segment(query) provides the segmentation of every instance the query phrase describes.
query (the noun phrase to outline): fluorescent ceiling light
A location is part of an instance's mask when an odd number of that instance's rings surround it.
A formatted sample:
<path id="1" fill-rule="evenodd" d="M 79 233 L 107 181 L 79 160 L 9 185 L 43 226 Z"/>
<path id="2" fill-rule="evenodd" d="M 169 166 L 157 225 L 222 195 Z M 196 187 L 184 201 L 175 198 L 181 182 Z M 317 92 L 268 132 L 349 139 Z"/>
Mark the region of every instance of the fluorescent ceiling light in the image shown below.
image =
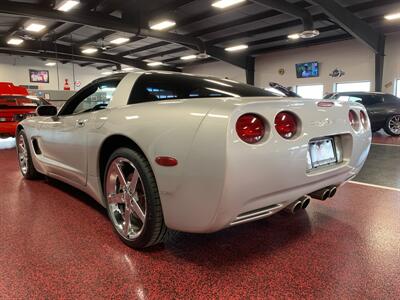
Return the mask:
<path id="1" fill-rule="evenodd" d="M 121 70 L 123 71 L 132 71 L 136 68 L 130 67 L 126 67 Z"/>
<path id="2" fill-rule="evenodd" d="M 212 6 L 218 8 L 223 9 L 237 4 L 247 1 L 245 0 L 221 0 L 213 3 Z"/>
<path id="3" fill-rule="evenodd" d="M 181 60 L 192 60 L 197 58 L 197 55 L 187 55 L 189 56 L 185 56 L 181 57 Z"/>
<path id="4" fill-rule="evenodd" d="M 172 20 L 163 20 L 163 21 L 156 23 L 150 26 L 150 29 L 155 30 L 164 30 L 172 27 L 176 25 L 176 22 Z"/>
<path id="5" fill-rule="evenodd" d="M 111 41 L 110 42 L 110 43 L 119 45 L 122 44 L 123 44 L 129 41 L 129 38 L 119 37 L 121 38 L 117 38 Z"/>
<path id="6" fill-rule="evenodd" d="M 392 20 L 400 19 L 400 11 L 399 13 L 389 14 L 390 15 L 385 15 L 384 18 L 391 21 Z"/>
<path id="7" fill-rule="evenodd" d="M 147 65 L 151 67 L 163 65 L 163 63 L 161 62 L 151 62 L 147 64 Z"/>
<path id="8" fill-rule="evenodd" d="M 97 52 L 99 50 L 95 48 L 85 48 L 87 49 L 83 49 L 82 52 L 82 53 L 87 54 L 92 54 Z"/>
<path id="9" fill-rule="evenodd" d="M 31 24 L 24 28 L 28 31 L 33 32 L 38 32 L 42 31 L 45 27 L 46 29 L 46 25 L 35 23 L 31 23 Z"/>
<path id="10" fill-rule="evenodd" d="M 238 45 L 226 48 L 224 49 L 229 52 L 233 52 L 247 49 L 248 47 L 248 45 L 247 45 L 241 44 L 243 45 Z"/>
<path id="11" fill-rule="evenodd" d="M 60 11 L 67 12 L 69 11 L 78 5 L 81 2 L 78 0 L 64 0 L 66 1 L 62 1 L 58 6 L 57 4 L 56 9 Z"/>
<path id="12" fill-rule="evenodd" d="M 48 62 L 44 65 L 49 66 L 56 66 L 56 62 Z"/>
<path id="13" fill-rule="evenodd" d="M 103 75 L 110 75 L 114 73 L 111 71 L 106 71 L 101 73 Z"/>
<path id="14" fill-rule="evenodd" d="M 294 33 L 296 34 L 292 34 L 288 35 L 288 38 L 294 40 L 300 39 L 300 37 L 301 37 L 299 33 Z"/>
<path id="15" fill-rule="evenodd" d="M 7 44 L 12 45 L 19 45 L 23 43 L 23 40 L 19 38 L 10 38 L 7 42 Z"/>

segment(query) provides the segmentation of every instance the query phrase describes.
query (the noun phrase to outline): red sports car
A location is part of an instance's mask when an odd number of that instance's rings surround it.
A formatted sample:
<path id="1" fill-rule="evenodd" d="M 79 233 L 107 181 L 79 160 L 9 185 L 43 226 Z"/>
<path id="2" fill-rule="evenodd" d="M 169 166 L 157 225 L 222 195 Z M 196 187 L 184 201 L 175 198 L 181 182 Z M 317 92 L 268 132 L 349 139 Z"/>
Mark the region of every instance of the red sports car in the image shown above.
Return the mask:
<path id="1" fill-rule="evenodd" d="M 29 96 L 27 90 L 22 87 L 15 86 L 11 83 L 0 82 L 0 138 L 5 137 L 14 137 L 15 135 L 17 124 L 28 116 L 35 114 L 36 108 L 41 105 L 49 105 L 49 103 L 43 99 L 33 96 Z"/>

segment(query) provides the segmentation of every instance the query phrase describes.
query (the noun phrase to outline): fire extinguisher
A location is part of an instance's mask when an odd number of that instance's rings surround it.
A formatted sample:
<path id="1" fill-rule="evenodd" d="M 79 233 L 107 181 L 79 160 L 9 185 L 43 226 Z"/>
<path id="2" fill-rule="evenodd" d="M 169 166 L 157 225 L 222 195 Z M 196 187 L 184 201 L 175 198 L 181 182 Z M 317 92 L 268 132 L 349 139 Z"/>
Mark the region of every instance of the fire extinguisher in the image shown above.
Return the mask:
<path id="1" fill-rule="evenodd" d="M 69 85 L 68 79 L 65 79 L 64 88 L 65 92 L 66 91 L 72 90 L 71 89 Z"/>

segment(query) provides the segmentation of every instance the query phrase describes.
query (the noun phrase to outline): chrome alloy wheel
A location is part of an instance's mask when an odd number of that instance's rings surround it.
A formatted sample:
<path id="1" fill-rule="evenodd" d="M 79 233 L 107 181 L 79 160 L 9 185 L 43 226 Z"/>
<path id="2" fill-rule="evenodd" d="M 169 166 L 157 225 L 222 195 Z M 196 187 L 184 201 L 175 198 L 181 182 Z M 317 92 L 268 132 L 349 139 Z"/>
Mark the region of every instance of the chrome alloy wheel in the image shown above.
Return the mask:
<path id="1" fill-rule="evenodd" d="M 115 228 L 121 236 L 128 240 L 132 240 L 139 236 L 142 233 L 146 219 L 147 206 L 146 201 L 146 196 L 143 182 L 137 169 L 132 162 L 125 158 L 117 157 L 111 163 L 107 171 L 106 184 L 106 192 L 107 202 L 111 219 Z"/>
<path id="2" fill-rule="evenodd" d="M 395 115 L 389 120 L 388 125 L 389 128 L 392 133 L 398 135 L 400 134 L 400 115 Z"/>
<path id="3" fill-rule="evenodd" d="M 25 140 L 23 134 L 20 134 L 18 138 L 18 142 L 17 147 L 19 163 L 20 168 L 23 175 L 26 175 L 28 170 L 28 153 L 26 147 L 28 146 L 25 144 Z"/>

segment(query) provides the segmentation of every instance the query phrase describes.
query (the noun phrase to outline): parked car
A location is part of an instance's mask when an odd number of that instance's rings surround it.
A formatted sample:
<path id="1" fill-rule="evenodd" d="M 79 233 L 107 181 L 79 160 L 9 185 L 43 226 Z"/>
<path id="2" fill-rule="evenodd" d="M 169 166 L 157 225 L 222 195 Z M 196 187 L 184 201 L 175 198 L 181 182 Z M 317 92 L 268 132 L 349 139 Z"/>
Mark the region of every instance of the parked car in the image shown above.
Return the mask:
<path id="1" fill-rule="evenodd" d="M 262 89 L 224 79 L 165 72 L 118 74 L 96 80 L 69 99 L 59 112 L 52 106 L 38 107 L 38 116 L 23 121 L 18 125 L 17 146 L 20 170 L 25 178 L 34 179 L 43 174 L 63 181 L 89 194 L 105 207 L 116 232 L 127 245 L 139 249 L 159 243 L 174 230 L 188 232 L 209 233 L 231 226 L 267 217 L 284 209 L 295 212 L 307 206 L 311 197 L 321 200 L 333 197 L 338 187 L 358 173 L 366 160 L 371 142 L 371 133 L 365 108 L 357 103 L 337 104 L 333 101 L 319 101 L 295 98 L 280 98 Z"/>
<path id="2" fill-rule="evenodd" d="M 381 93 L 355 92 L 345 92 L 341 93 L 328 94 L 324 99 L 333 99 L 341 101 L 346 101 L 362 103 L 366 107 L 371 124 L 372 131 L 378 131 L 383 128 L 386 133 L 392 136 L 400 136 L 400 99 L 394 95 Z"/>
<path id="3" fill-rule="evenodd" d="M 33 96 L 29 96 L 27 90 L 24 88 L 15 86 L 11 83 L 0 83 L 0 138 L 7 137 L 14 137 L 18 123 L 27 117 L 34 115 L 36 110 L 38 106 L 43 105 L 49 105 L 49 103 L 43 99 Z"/>

